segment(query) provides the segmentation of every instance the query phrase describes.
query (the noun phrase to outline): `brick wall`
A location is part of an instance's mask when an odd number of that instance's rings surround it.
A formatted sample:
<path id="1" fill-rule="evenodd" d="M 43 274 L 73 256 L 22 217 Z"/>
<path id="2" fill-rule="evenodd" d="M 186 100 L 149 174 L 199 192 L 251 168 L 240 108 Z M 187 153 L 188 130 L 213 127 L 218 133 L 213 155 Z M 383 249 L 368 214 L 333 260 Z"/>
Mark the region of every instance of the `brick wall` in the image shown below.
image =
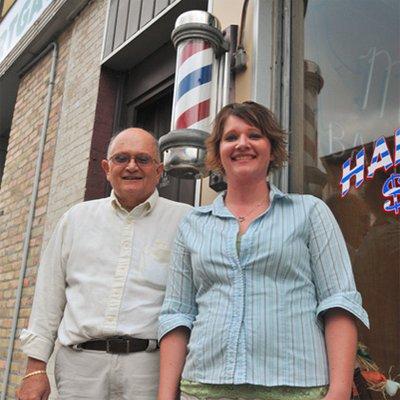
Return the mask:
<path id="1" fill-rule="evenodd" d="M 46 217 L 45 240 L 47 240 L 59 218 L 71 205 L 84 200 L 91 144 L 93 133 L 99 87 L 101 52 L 107 1 L 103 0 L 97 0 L 84 9 L 75 23 L 71 39 L 64 94 L 63 105 L 61 113 L 50 193 L 50 199 Z"/>
<path id="2" fill-rule="evenodd" d="M 27 326 L 34 290 L 35 281 L 40 254 L 56 222 L 62 213 L 74 203 L 82 201 L 84 197 L 97 96 L 100 70 L 101 49 L 106 10 L 106 0 L 97 0 L 92 2 L 80 13 L 72 24 L 57 40 L 59 47 L 56 83 L 52 98 L 52 105 L 40 180 L 39 190 L 31 236 L 29 254 L 18 323 L 18 336 L 21 329 Z M 21 262 L 23 240 L 29 209 L 39 137 L 43 121 L 44 109 L 51 58 L 49 53 L 22 77 L 19 87 L 10 135 L 4 173 L 0 191 L 0 364 L 1 386 L 8 346 L 17 285 Z M 8 389 L 7 398 L 15 398 L 15 390 L 25 369 L 26 359 L 19 348 L 20 342 L 16 340 Z"/>
<path id="3" fill-rule="evenodd" d="M 3 370 L 6 358 L 15 301 L 16 291 L 22 257 L 23 237 L 25 232 L 28 215 L 40 135 L 45 111 L 45 104 L 52 56 L 51 51 L 21 78 L 19 87 L 10 134 L 8 149 L 0 193 L 0 205 L 3 214 L 0 218 L 0 361 L 1 370 Z M 69 48 L 68 44 L 70 32 L 65 32 L 59 39 L 59 54 L 56 78 L 42 167 L 34 220 L 33 224 L 21 305 L 18 324 L 18 329 L 27 325 L 35 282 L 36 268 L 40 252 L 53 161 L 59 113 L 61 109 L 66 60 Z M 16 342 L 10 378 L 9 395 L 11 399 L 20 374 L 25 369 L 25 359 L 19 349 L 19 343 Z"/>

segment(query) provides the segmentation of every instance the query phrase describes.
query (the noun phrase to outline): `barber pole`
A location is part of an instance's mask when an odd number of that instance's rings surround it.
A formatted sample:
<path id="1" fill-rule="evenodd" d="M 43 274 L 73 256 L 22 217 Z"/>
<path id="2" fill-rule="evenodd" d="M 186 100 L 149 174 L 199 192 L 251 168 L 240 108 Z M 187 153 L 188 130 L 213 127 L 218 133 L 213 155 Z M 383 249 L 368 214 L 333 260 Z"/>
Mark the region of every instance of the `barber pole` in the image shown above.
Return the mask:
<path id="1" fill-rule="evenodd" d="M 210 43 L 197 39 L 194 40 L 189 40 L 178 48 L 175 91 L 172 129 L 182 129 L 187 128 L 200 129 L 205 131 L 209 131 L 210 119 L 214 54 Z"/>
<path id="2" fill-rule="evenodd" d="M 212 15 L 204 11 L 195 10 L 182 14 L 177 20 L 171 37 L 177 52 L 177 58 L 171 127 L 171 131 L 160 138 L 160 147 L 163 157 L 165 171 L 170 175 L 182 178 L 200 178 L 208 174 L 204 164 L 205 150 L 205 141 L 209 134 L 211 121 L 215 114 L 217 95 L 218 70 L 222 54 L 227 51 L 228 46 L 223 37 L 218 20 Z"/>

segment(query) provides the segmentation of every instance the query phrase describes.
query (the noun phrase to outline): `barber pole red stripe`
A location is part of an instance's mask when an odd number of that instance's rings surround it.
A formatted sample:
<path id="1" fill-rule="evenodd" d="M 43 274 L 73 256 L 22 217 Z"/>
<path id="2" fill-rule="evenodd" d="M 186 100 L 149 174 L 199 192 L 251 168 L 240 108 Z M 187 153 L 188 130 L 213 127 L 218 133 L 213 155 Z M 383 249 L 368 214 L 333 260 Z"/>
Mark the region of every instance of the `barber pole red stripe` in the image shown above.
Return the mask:
<path id="1" fill-rule="evenodd" d="M 198 53 L 200 51 L 207 49 L 211 47 L 209 43 L 204 41 L 189 41 L 183 45 L 182 51 L 179 60 L 179 65 L 182 65 L 184 61 L 194 54 Z"/>
<path id="2" fill-rule="evenodd" d="M 176 128 L 179 129 L 188 127 L 205 118 L 210 115 L 210 100 L 206 100 L 190 108 L 180 115 L 176 123 Z"/>

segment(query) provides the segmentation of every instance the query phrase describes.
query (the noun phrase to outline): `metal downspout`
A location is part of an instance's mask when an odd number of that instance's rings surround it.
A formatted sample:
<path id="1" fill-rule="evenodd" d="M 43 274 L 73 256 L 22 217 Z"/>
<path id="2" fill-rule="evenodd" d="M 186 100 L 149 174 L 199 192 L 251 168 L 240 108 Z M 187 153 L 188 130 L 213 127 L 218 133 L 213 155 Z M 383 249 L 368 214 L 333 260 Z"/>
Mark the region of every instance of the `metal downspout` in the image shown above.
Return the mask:
<path id="1" fill-rule="evenodd" d="M 40 179 L 41 168 L 43 157 L 51 108 L 51 102 L 52 94 L 55 82 L 56 71 L 56 67 L 58 56 L 58 46 L 56 42 L 52 42 L 37 56 L 20 71 L 20 76 L 26 72 L 52 49 L 53 50 L 51 67 L 49 77 L 43 124 L 39 141 L 38 155 L 36 161 L 35 173 L 32 193 L 30 203 L 30 208 L 24 238 L 21 264 L 15 302 L 13 318 L 9 342 L 1 395 L 1 400 L 5 400 L 6 396 L 15 340 L 24 279 L 26 270 L 29 250 L 29 245 L 34 217 L 37 197 Z"/>

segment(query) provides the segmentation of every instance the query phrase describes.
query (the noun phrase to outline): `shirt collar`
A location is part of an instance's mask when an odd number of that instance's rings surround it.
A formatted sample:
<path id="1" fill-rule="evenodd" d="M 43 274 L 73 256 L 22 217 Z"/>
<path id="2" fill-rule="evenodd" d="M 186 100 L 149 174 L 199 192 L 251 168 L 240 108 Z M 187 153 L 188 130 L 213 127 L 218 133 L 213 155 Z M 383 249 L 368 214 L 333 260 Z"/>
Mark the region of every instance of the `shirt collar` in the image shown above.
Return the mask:
<path id="1" fill-rule="evenodd" d="M 115 194 L 114 190 L 111 191 L 110 200 L 111 198 L 111 205 L 118 211 L 130 216 L 141 217 L 146 215 L 150 213 L 154 208 L 156 204 L 159 197 L 159 195 L 157 188 L 146 200 L 135 207 L 131 211 L 127 211 L 121 204 Z"/>
<path id="2" fill-rule="evenodd" d="M 210 213 L 210 212 L 214 215 L 221 217 L 232 217 L 232 214 L 225 205 L 224 200 L 225 195 L 226 191 L 219 194 L 216 198 L 212 204 L 200 207 L 195 210 L 201 213 Z M 269 190 L 270 201 L 271 207 L 274 200 L 275 202 L 276 199 L 285 198 L 289 195 L 279 189 L 273 184 L 269 183 L 270 191 Z"/>
<path id="3" fill-rule="evenodd" d="M 271 205 L 274 198 L 283 198 L 288 197 L 288 195 L 287 193 L 282 191 L 274 185 L 271 183 L 269 183 L 270 189 L 270 199 Z"/>

